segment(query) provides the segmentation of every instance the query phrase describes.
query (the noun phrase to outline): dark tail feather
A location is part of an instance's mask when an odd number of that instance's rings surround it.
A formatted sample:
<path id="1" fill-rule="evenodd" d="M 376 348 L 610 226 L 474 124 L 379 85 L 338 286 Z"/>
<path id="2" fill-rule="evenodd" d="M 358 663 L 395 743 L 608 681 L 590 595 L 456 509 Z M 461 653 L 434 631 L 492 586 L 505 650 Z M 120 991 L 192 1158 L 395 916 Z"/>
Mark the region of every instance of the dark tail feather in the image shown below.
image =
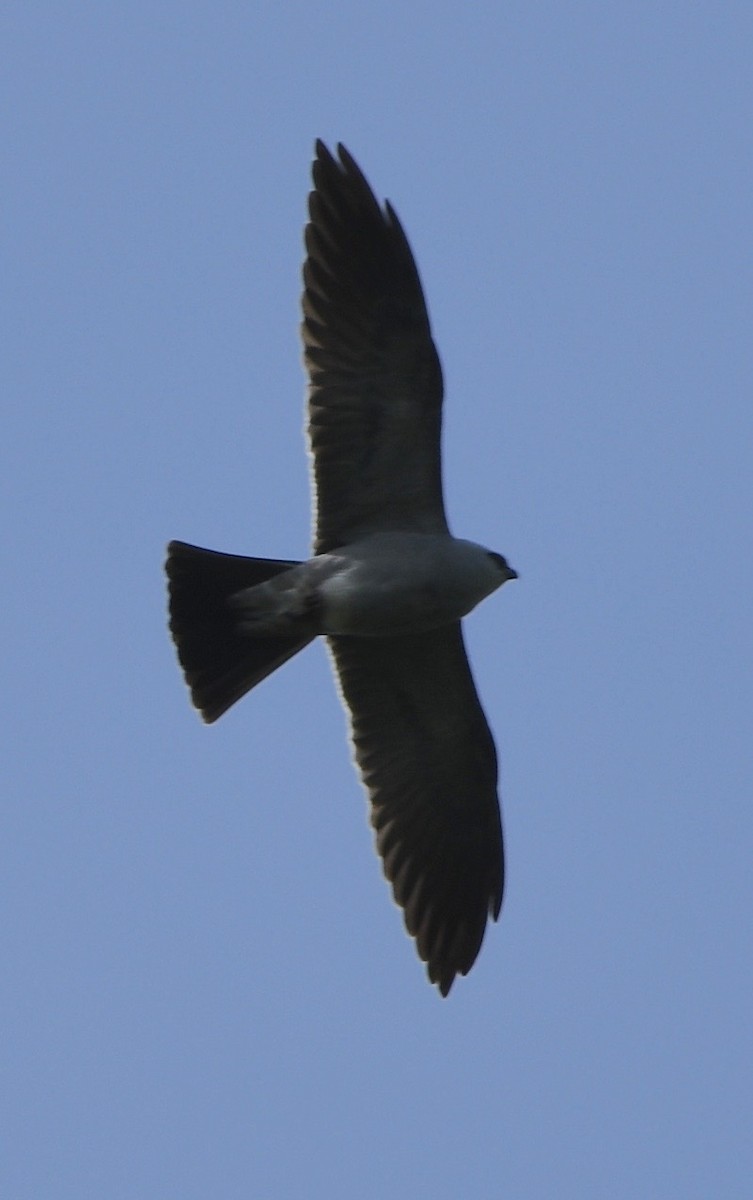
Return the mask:
<path id="1" fill-rule="evenodd" d="M 168 546 L 166 569 L 169 582 L 170 628 L 193 702 L 206 722 L 213 722 L 248 691 L 312 640 L 310 633 L 303 637 L 271 636 L 254 638 L 237 633 L 237 617 L 227 602 L 234 593 L 253 586 L 296 566 L 298 562 L 242 557 L 211 551 L 173 540 Z"/>

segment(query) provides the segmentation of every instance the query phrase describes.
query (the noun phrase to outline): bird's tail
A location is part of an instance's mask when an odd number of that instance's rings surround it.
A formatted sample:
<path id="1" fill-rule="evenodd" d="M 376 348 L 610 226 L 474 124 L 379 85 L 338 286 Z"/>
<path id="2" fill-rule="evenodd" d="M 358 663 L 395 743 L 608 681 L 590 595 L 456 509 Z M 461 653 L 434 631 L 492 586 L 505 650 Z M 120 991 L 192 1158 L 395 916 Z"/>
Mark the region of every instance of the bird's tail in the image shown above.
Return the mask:
<path id="1" fill-rule="evenodd" d="M 259 584 L 297 566 L 298 562 L 242 557 L 212 551 L 173 540 L 168 546 L 166 568 L 169 584 L 169 625 L 193 702 L 206 722 L 213 722 L 247 692 L 312 640 L 310 628 L 301 636 L 268 635 L 251 637 L 238 631 L 238 614 L 228 602 L 235 593 Z"/>

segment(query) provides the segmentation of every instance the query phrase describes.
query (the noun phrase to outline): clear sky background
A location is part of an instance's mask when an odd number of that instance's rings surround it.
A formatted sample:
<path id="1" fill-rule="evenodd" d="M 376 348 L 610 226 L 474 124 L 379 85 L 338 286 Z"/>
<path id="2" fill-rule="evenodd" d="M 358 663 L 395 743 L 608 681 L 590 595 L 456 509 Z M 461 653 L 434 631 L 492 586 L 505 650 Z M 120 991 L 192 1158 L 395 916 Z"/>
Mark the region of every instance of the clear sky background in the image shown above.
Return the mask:
<path id="1" fill-rule="evenodd" d="M 457 1199 L 748 1198 L 753 1170 L 751 913 L 753 909 L 752 366 L 753 10 L 748 2 L 430 3 L 30 3 L 2 8 L 3 433 L 1 447 L 3 594 L 2 1003 L 0 1191 L 11 1200 Z M 382 879 L 324 647 L 314 645 L 210 729 L 193 714 L 166 631 L 162 554 L 171 536 L 238 553 L 303 558 L 311 535 L 298 324 L 303 225 L 314 137 L 348 145 L 379 194 L 395 202 L 419 263 L 446 378 L 445 481 L 453 530 L 505 553 L 521 575 L 465 624 L 477 683 L 499 747 L 509 870 L 506 903 L 473 971 L 444 1002 L 428 983 Z"/>

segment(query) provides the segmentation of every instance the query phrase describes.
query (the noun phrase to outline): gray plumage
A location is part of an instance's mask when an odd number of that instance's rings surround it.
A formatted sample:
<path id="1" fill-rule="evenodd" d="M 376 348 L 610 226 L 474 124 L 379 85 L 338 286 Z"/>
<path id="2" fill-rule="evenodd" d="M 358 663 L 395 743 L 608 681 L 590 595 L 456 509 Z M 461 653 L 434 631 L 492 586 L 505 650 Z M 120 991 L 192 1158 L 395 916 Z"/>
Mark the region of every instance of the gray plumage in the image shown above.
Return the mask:
<path id="1" fill-rule="evenodd" d="M 516 574 L 501 556 L 473 543 L 451 537 L 444 512 L 440 453 L 442 377 L 417 270 L 405 234 L 390 204 L 380 207 L 354 160 L 341 145 L 336 159 L 317 141 L 306 233 L 302 330 L 309 385 L 308 432 L 312 458 L 315 513 L 314 557 L 304 563 L 228 556 L 174 541 L 169 547 L 170 626 L 194 703 L 210 722 L 319 634 L 326 636 L 350 722 L 356 760 L 371 803 L 371 818 L 385 873 L 431 979 L 446 996 L 457 974 L 466 975 L 479 952 L 488 917 L 497 918 L 502 901 L 504 868 L 495 747 L 468 665 L 459 622 L 478 602 Z"/>

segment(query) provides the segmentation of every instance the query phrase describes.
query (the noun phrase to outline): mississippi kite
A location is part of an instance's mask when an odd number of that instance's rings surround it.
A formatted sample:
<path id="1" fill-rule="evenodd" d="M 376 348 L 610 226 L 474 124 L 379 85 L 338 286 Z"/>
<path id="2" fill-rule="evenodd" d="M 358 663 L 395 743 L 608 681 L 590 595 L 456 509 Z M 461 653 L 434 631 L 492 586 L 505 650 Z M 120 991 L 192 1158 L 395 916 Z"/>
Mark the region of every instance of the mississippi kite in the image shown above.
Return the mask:
<path id="1" fill-rule="evenodd" d="M 371 805 L 371 819 L 386 876 L 432 982 L 446 996 L 457 974 L 466 975 L 478 955 L 489 916 L 498 918 L 502 900 L 504 871 L 495 746 L 469 670 L 459 621 L 485 597 L 516 575 L 501 555 L 450 535 L 443 504 L 440 451 L 442 376 L 418 273 L 406 236 L 390 203 L 381 207 L 351 155 L 339 144 L 336 157 L 318 140 L 306 228 L 302 332 L 308 382 L 308 433 L 313 465 L 315 524 L 313 557 L 304 562 L 232 556 L 173 541 L 168 548 L 170 627 L 193 701 L 206 722 L 214 721 L 243 695 L 320 634 L 327 639 L 349 719 L 355 756 Z"/>

